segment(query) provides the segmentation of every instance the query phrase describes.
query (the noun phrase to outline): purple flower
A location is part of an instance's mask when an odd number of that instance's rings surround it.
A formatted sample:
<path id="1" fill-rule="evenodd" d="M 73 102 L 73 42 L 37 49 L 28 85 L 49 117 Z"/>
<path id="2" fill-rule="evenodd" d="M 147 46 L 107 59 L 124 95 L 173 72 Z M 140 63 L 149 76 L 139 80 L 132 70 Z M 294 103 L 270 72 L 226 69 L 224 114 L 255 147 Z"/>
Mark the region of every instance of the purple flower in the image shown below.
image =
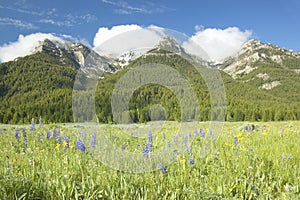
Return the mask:
<path id="1" fill-rule="evenodd" d="M 234 144 L 237 144 L 238 140 L 238 138 L 236 137 L 234 137 Z"/>
<path id="2" fill-rule="evenodd" d="M 194 136 L 197 137 L 199 136 L 199 134 L 196 128 L 194 130 Z"/>
<path id="3" fill-rule="evenodd" d="M 64 140 L 66 144 L 65 143 L 65 148 L 69 148 L 69 139 L 67 135 L 66 137 L 65 135 Z"/>
<path id="4" fill-rule="evenodd" d="M 53 130 L 53 138 L 56 138 L 58 135 L 58 133 L 55 127 Z"/>
<path id="5" fill-rule="evenodd" d="M 192 154 L 192 151 L 187 145 L 186 150 L 189 154 Z"/>
<path id="6" fill-rule="evenodd" d="M 51 134 L 49 130 L 46 132 L 46 137 L 48 140 L 51 136 Z"/>
<path id="7" fill-rule="evenodd" d="M 76 142 L 76 149 L 78 149 L 83 152 L 85 151 L 85 146 L 83 142 L 79 140 Z"/>
<path id="8" fill-rule="evenodd" d="M 166 136 L 165 132 L 163 132 L 162 135 L 163 138 L 167 137 Z"/>
<path id="9" fill-rule="evenodd" d="M 178 138 L 176 134 L 174 134 L 173 140 L 176 144 L 178 142 Z"/>
<path id="10" fill-rule="evenodd" d="M 15 133 L 15 137 L 18 142 L 19 140 L 19 133 L 18 128 L 16 128 Z"/>
<path id="11" fill-rule="evenodd" d="M 167 169 L 164 167 L 162 163 L 159 163 L 158 165 L 158 169 L 162 171 L 163 173 L 167 173 Z"/>
<path id="12" fill-rule="evenodd" d="M 58 144 L 61 144 L 62 143 L 61 136 L 59 135 L 57 136 L 58 140 L 57 139 Z"/>
<path id="13" fill-rule="evenodd" d="M 136 149 L 139 150 L 140 148 L 140 144 L 136 144 Z"/>
<path id="14" fill-rule="evenodd" d="M 202 137 L 205 137 L 205 133 L 203 129 L 201 127 L 200 129 L 200 135 L 201 133 Z"/>
<path id="15" fill-rule="evenodd" d="M 125 145 L 123 143 L 121 147 L 122 151 L 126 150 L 125 149 Z"/>
<path id="16" fill-rule="evenodd" d="M 168 148 L 172 145 L 171 144 L 169 140 L 166 145 Z"/>
<path id="17" fill-rule="evenodd" d="M 33 131 L 35 129 L 35 125 L 34 118 L 32 118 L 30 127 L 30 131 Z"/>
<path id="18" fill-rule="evenodd" d="M 217 151 L 213 153 L 215 154 L 214 155 L 217 157 L 218 157 L 220 153 Z"/>
<path id="19" fill-rule="evenodd" d="M 93 133 L 91 139 L 90 144 L 92 148 L 95 148 L 96 142 L 96 135 L 97 134 Z"/>
<path id="20" fill-rule="evenodd" d="M 292 155 L 290 153 L 288 156 L 288 159 L 292 159 Z"/>
<path id="21" fill-rule="evenodd" d="M 191 165 L 195 164 L 194 163 L 194 159 L 191 157 L 190 156 L 189 163 Z"/>
<path id="22" fill-rule="evenodd" d="M 253 185 L 252 188 L 252 190 L 257 190 L 256 186 Z"/>
<path id="23" fill-rule="evenodd" d="M 150 153 L 148 146 L 149 145 L 147 145 L 143 147 L 142 150 L 142 154 L 145 158 L 149 158 L 149 151 Z"/>
<path id="24" fill-rule="evenodd" d="M 286 160 L 286 156 L 282 156 L 282 161 L 285 161 Z"/>

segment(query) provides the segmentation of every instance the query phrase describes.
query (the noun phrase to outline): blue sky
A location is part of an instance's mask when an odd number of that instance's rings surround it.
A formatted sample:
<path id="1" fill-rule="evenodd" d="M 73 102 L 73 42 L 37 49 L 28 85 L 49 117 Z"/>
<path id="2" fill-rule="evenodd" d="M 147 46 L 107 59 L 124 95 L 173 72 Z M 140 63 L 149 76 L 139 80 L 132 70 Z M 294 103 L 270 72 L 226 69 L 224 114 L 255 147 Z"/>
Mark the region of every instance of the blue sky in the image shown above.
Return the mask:
<path id="1" fill-rule="evenodd" d="M 100 27 L 106 27 L 110 28 L 116 25 L 125 24 L 136 24 L 144 26 L 155 25 L 179 31 L 191 36 L 195 33 L 195 26 L 200 25 L 206 28 L 213 28 L 224 29 L 228 27 L 237 27 L 241 30 L 252 30 L 252 36 L 264 42 L 269 42 L 279 46 L 300 51 L 300 42 L 299 38 L 300 32 L 300 1 L 296 0 L 268 0 L 262 1 L 254 0 L 250 1 L 234 0 L 193 0 L 189 1 L 177 0 L 151 0 L 147 1 L 133 0 L 93 0 L 83 1 L 75 0 L 71 1 L 67 0 L 53 0 L 49 1 L 39 0 L 20 0 L 16 1 L 4 0 L 0 0 L 0 46 L 17 40 L 20 34 L 25 35 L 38 32 L 46 33 L 65 34 L 83 40 L 87 40 L 89 44 L 93 44 L 94 37 Z"/>

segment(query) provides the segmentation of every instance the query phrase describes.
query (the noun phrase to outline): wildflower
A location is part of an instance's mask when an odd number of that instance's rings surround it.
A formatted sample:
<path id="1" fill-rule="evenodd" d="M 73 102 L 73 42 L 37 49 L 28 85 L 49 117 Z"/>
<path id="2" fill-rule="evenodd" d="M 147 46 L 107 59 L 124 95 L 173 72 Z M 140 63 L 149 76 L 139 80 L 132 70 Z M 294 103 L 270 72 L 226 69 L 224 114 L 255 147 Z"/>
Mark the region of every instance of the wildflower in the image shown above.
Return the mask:
<path id="1" fill-rule="evenodd" d="M 35 129 L 35 125 L 34 118 L 32 118 L 30 127 L 30 131 L 33 131 Z"/>
<path id="2" fill-rule="evenodd" d="M 136 144 L 136 149 L 139 150 L 140 148 L 140 144 Z"/>
<path id="3" fill-rule="evenodd" d="M 55 127 L 53 130 L 53 138 L 56 138 L 58 135 L 58 133 Z"/>
<path id="4" fill-rule="evenodd" d="M 46 133 L 46 137 L 48 140 L 51 136 L 49 129 Z"/>
<path id="5" fill-rule="evenodd" d="M 125 145 L 123 143 L 121 147 L 122 151 L 126 150 L 125 149 Z"/>
<path id="6" fill-rule="evenodd" d="M 252 188 L 252 190 L 257 190 L 256 186 L 253 185 Z"/>
<path id="7" fill-rule="evenodd" d="M 184 135 L 183 136 L 183 143 L 186 144 L 188 139 L 188 137 Z"/>
<path id="8" fill-rule="evenodd" d="M 43 153 L 44 153 L 44 149 L 42 149 L 38 152 Z"/>
<path id="9" fill-rule="evenodd" d="M 192 139 L 192 135 L 190 131 L 189 133 L 188 136 L 191 140 Z"/>
<path id="10" fill-rule="evenodd" d="M 57 137 L 58 144 L 61 144 L 62 143 L 61 136 L 59 134 Z"/>
<path id="11" fill-rule="evenodd" d="M 171 144 L 169 140 L 166 145 L 168 148 L 172 145 Z"/>
<path id="12" fill-rule="evenodd" d="M 165 132 L 163 132 L 162 135 L 163 138 L 167 137 L 166 136 Z"/>
<path id="13" fill-rule="evenodd" d="M 63 145 L 65 148 L 69 148 L 69 140 L 68 136 L 65 136 L 64 139 Z"/>
<path id="14" fill-rule="evenodd" d="M 238 140 L 238 138 L 236 137 L 234 137 L 234 144 L 237 144 Z"/>
<path id="15" fill-rule="evenodd" d="M 159 163 L 158 165 L 158 169 L 162 171 L 163 173 L 167 173 L 167 169 L 164 167 L 162 163 Z"/>
<path id="16" fill-rule="evenodd" d="M 239 154 L 238 150 L 236 150 L 235 153 L 237 156 Z"/>
<path id="17" fill-rule="evenodd" d="M 292 159 L 292 155 L 290 153 L 288 156 L 288 159 Z"/>
<path id="18" fill-rule="evenodd" d="M 285 161 L 286 160 L 286 156 L 282 156 L 282 161 Z"/>
<path id="19" fill-rule="evenodd" d="M 205 138 L 205 133 L 203 129 L 201 128 L 200 127 L 200 132 L 203 138 L 204 136 Z"/>
<path id="20" fill-rule="evenodd" d="M 151 132 L 149 130 L 148 135 L 148 143 L 147 143 L 150 153 L 152 151 L 153 141 L 153 137 Z"/>
<path id="21" fill-rule="evenodd" d="M 18 142 L 19 140 L 19 133 L 18 128 L 16 128 L 15 133 L 15 137 Z"/>
<path id="22" fill-rule="evenodd" d="M 177 143 L 178 142 L 178 138 L 176 134 L 174 134 L 173 141 Z"/>
<path id="23" fill-rule="evenodd" d="M 93 133 L 91 139 L 90 144 L 92 148 L 95 148 L 96 142 L 96 135 L 97 134 Z"/>
<path id="24" fill-rule="evenodd" d="M 195 164 L 194 163 L 194 159 L 191 157 L 190 156 L 189 163 L 191 165 Z"/>
<path id="25" fill-rule="evenodd" d="M 83 142 L 79 140 L 79 141 L 76 142 L 76 149 L 78 149 L 83 152 L 85 151 L 85 146 Z"/>
<path id="26" fill-rule="evenodd" d="M 189 154 L 192 154 L 192 151 L 187 145 L 186 150 Z"/>
<path id="27" fill-rule="evenodd" d="M 147 145 L 143 147 L 142 150 L 142 154 L 145 158 L 149 158 L 149 151 L 150 153 L 148 146 Z"/>
<path id="28" fill-rule="evenodd" d="M 55 148 L 58 149 L 60 148 L 61 144 L 57 143 Z"/>

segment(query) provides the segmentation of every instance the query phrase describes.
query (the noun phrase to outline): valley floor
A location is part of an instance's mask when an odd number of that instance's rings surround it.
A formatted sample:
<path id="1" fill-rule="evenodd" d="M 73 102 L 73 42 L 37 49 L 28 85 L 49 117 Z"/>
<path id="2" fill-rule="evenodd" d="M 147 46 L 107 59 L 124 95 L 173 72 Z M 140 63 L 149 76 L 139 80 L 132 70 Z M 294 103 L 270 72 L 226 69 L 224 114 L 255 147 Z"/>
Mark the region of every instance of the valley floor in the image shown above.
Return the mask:
<path id="1" fill-rule="evenodd" d="M 194 123 L 157 122 L 145 124 L 125 125 L 120 126 L 112 125 L 77 124 L 19 125 L 0 125 L 0 186 L 1 199 L 221 199 L 225 198 L 236 199 L 297 199 L 300 195 L 300 121 L 288 121 L 286 122 L 257 122 L 213 123 L 208 122 Z"/>

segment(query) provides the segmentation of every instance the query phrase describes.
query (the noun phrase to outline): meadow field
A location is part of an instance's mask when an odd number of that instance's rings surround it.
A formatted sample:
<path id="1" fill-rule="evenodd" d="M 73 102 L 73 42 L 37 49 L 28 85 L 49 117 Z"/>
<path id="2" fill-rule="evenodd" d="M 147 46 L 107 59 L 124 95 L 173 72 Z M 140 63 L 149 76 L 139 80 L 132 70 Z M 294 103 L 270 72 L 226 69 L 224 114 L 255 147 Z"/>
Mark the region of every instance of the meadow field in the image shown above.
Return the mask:
<path id="1" fill-rule="evenodd" d="M 0 199 L 300 199 L 300 121 L 289 121 L 287 122 L 262 122 L 248 123 L 244 122 L 224 123 L 221 133 L 216 133 L 210 130 L 209 123 L 183 123 L 184 131 L 178 131 L 178 123 L 167 123 L 162 127 L 155 128 L 149 125 L 139 125 L 126 131 L 113 125 L 101 125 L 91 134 L 80 131 L 79 125 L 69 124 L 54 124 L 44 125 L 40 124 L 22 125 L 0 125 Z M 93 152 L 101 143 L 100 139 L 103 134 L 119 152 L 135 153 L 145 160 L 149 159 L 160 149 L 166 150 L 171 149 L 174 154 L 174 162 L 167 164 L 160 163 L 155 166 L 156 170 L 152 170 L 141 173 L 130 172 L 120 169 L 116 170 L 119 158 L 115 157 L 113 162 L 116 166 L 109 166 L 102 163 Z M 212 142 L 205 154 L 202 147 L 208 144 Z M 185 148 L 183 152 L 175 150 L 181 146 Z"/>

